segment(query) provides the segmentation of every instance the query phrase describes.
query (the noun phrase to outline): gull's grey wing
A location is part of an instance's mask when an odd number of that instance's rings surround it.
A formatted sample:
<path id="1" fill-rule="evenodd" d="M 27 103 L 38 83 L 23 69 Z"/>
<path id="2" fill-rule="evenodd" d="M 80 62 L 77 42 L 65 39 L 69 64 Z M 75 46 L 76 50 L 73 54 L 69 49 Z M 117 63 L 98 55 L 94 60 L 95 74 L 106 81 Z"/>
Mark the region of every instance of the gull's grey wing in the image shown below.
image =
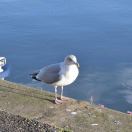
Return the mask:
<path id="1" fill-rule="evenodd" d="M 46 83 L 51 84 L 56 82 L 60 80 L 61 78 L 59 74 L 60 70 L 61 70 L 60 65 L 60 63 L 56 64 L 55 64 L 47 66 L 41 69 L 40 71 L 37 75 L 37 79 L 38 79 Z"/>

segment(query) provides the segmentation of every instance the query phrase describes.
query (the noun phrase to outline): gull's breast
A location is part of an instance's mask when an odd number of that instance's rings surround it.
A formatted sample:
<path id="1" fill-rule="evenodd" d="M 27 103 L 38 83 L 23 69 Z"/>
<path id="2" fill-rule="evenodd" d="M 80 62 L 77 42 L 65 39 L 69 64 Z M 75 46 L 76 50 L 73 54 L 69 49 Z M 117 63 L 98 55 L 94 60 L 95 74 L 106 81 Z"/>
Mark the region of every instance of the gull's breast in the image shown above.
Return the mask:
<path id="1" fill-rule="evenodd" d="M 76 65 L 72 65 L 67 67 L 66 67 L 62 69 L 60 75 L 61 73 L 61 80 L 56 83 L 57 86 L 65 86 L 70 84 L 74 82 L 76 79 L 79 73 L 79 71 Z"/>

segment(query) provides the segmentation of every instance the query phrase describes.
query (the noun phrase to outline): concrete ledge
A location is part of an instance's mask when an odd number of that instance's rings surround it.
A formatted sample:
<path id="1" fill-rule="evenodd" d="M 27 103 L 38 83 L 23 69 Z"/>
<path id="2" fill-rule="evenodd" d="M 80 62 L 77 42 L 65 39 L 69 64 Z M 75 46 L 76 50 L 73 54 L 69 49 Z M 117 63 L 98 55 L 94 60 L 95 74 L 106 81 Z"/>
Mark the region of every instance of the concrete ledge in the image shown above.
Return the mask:
<path id="1" fill-rule="evenodd" d="M 132 128 L 132 117 L 129 115 L 116 111 L 105 108 L 102 108 L 98 106 L 89 104 L 88 102 L 71 99 L 63 104 L 59 105 L 54 104 L 53 99 L 54 101 L 54 94 L 44 91 L 42 91 L 22 85 L 6 81 L 4 81 L 0 80 L 0 110 L 15 115 L 19 115 L 24 118 L 31 120 L 34 120 L 44 124 L 50 124 L 50 126 L 54 126 L 57 128 L 64 128 L 63 130 L 67 131 L 84 132 L 113 132 L 117 131 L 122 132 L 131 132 Z M 0 127 L 1 129 L 1 125 L 0 123 Z"/>

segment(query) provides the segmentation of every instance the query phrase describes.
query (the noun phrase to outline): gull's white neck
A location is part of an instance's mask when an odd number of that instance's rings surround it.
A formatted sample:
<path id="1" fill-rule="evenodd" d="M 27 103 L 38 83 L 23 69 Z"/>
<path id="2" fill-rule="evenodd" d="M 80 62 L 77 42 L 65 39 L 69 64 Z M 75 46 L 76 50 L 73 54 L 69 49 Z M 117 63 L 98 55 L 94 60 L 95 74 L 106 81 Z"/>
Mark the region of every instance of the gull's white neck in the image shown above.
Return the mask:
<path id="1" fill-rule="evenodd" d="M 71 84 L 73 82 L 74 82 L 77 77 L 79 73 L 79 70 L 76 65 L 72 64 L 74 65 L 65 65 L 65 63 L 62 67 L 61 73 L 63 76 L 62 77 L 62 81 L 60 82 L 63 82 L 63 86 Z"/>
<path id="2" fill-rule="evenodd" d="M 62 70 L 64 74 L 68 74 L 67 73 L 72 71 L 72 70 L 77 68 L 76 65 L 68 65 L 64 63 L 62 67 Z"/>

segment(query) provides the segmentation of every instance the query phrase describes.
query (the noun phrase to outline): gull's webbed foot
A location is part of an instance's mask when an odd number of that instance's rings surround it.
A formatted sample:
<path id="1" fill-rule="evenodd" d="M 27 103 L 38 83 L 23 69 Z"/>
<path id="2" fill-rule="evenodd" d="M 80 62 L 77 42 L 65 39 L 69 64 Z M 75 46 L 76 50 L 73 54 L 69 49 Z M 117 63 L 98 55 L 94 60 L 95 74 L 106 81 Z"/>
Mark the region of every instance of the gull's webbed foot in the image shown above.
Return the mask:
<path id="1" fill-rule="evenodd" d="M 63 101 L 56 98 L 55 100 L 55 104 L 62 104 L 63 102 Z"/>

